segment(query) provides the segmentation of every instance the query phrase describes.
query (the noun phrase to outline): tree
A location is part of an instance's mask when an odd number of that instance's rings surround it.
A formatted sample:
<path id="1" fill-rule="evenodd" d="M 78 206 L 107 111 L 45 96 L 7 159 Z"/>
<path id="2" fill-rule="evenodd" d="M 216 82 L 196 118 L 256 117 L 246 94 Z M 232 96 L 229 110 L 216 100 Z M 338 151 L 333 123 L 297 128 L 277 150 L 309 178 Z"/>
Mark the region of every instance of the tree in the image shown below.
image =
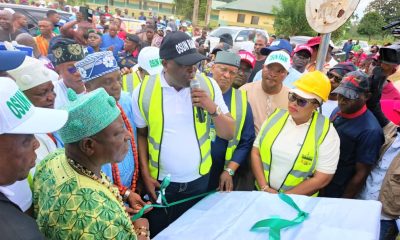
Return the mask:
<path id="1" fill-rule="evenodd" d="M 372 12 L 376 12 L 380 14 L 383 18 L 386 23 L 397 20 L 400 16 L 400 1 L 398 0 L 373 0 L 367 7 L 365 11 L 365 13 Z"/>
<path id="2" fill-rule="evenodd" d="M 290 36 L 299 35 L 307 35 L 311 36 L 316 34 L 315 33 L 308 24 L 305 13 L 305 0 L 282 0 L 280 8 L 274 7 L 273 12 L 275 15 L 274 29 L 278 35 L 282 34 Z"/>
<path id="3" fill-rule="evenodd" d="M 194 2 L 193 0 L 175 0 L 175 4 L 177 13 L 177 15 L 181 15 L 184 16 L 185 19 L 192 19 L 193 16 Z M 200 7 L 198 7 L 198 18 L 200 19 L 204 19 L 206 10 L 207 0 L 199 0 Z"/>
<path id="4" fill-rule="evenodd" d="M 382 32 L 381 28 L 385 23 L 383 17 L 377 12 L 370 12 L 366 14 L 365 14 L 359 23 L 357 31 L 359 34 L 368 36 L 369 40 L 370 40 L 372 35 L 382 34 Z"/>

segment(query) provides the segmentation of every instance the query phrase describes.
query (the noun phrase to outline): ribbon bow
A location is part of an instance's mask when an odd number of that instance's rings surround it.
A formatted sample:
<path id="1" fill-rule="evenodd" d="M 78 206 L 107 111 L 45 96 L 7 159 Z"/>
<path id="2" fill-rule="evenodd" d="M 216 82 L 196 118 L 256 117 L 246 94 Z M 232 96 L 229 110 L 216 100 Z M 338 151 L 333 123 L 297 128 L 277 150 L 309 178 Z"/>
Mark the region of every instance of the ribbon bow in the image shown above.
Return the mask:
<path id="1" fill-rule="evenodd" d="M 298 211 L 297 217 L 292 220 L 281 219 L 280 217 L 273 217 L 259 221 L 254 224 L 250 230 L 251 231 L 256 231 L 261 230 L 267 228 L 269 228 L 269 239 L 272 240 L 280 240 L 280 230 L 285 228 L 292 227 L 296 225 L 300 224 L 307 218 L 309 214 L 301 210 L 292 199 L 287 195 L 283 193 L 278 194 L 279 198 L 289 205 Z"/>

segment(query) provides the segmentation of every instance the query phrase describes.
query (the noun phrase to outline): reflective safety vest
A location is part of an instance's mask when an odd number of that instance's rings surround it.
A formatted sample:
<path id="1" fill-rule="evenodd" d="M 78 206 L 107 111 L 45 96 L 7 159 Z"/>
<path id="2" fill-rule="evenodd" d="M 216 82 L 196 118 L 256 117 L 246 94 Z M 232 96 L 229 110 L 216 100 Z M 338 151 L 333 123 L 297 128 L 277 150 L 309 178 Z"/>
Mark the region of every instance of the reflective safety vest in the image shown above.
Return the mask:
<path id="1" fill-rule="evenodd" d="M 315 111 L 313 114 L 305 139 L 294 163 L 290 171 L 286 177 L 278 191 L 287 191 L 293 188 L 312 176 L 315 171 L 318 158 L 319 147 L 324 140 L 329 130 L 330 126 L 329 119 Z M 288 111 L 280 109 L 277 109 L 267 120 L 263 125 L 260 132 L 260 145 L 259 149 L 264 170 L 264 175 L 267 182 L 270 183 L 270 174 L 271 164 L 273 160 L 272 147 L 276 139 L 285 125 L 289 115 Z"/>
<path id="2" fill-rule="evenodd" d="M 126 74 L 122 76 L 122 90 L 130 93 L 131 94 L 132 94 L 134 89 L 141 83 L 141 79 L 138 72 L 131 72 L 133 73 Z"/>
<path id="3" fill-rule="evenodd" d="M 225 166 L 227 165 L 232 158 L 234 152 L 236 148 L 240 141 L 243 128 L 244 125 L 247 112 L 247 95 L 245 91 L 239 90 L 232 88 L 231 104 L 230 111 L 232 116 L 235 121 L 235 134 L 233 139 L 228 142 L 228 146 L 226 151 L 225 160 Z"/>
<path id="4" fill-rule="evenodd" d="M 163 90 L 162 89 L 159 74 L 147 77 L 143 81 L 140 87 L 138 101 L 139 108 L 146 121 L 148 128 L 148 138 L 149 164 L 150 175 L 155 179 L 158 179 L 159 169 L 159 160 L 164 128 Z M 208 113 L 204 110 L 206 122 L 200 123 L 197 116 L 197 111 L 195 107 L 193 107 L 193 118 L 198 145 L 200 152 L 199 175 L 206 175 L 209 171 L 212 165 L 211 150 L 210 128 L 211 118 Z M 196 74 L 196 78 L 200 81 L 201 88 L 206 91 L 213 101 L 214 99 L 214 90 L 210 79 L 200 74 Z M 177 151 L 179 151 L 178 147 L 185 147 L 183 146 L 178 146 Z M 186 156 L 190 158 L 194 156 Z"/>

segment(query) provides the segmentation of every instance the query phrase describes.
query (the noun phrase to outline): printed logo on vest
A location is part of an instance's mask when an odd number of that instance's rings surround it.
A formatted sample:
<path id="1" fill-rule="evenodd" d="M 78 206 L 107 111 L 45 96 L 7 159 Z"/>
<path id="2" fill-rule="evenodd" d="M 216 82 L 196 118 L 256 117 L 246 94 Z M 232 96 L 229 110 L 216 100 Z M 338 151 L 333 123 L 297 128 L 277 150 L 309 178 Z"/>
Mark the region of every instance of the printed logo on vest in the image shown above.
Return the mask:
<path id="1" fill-rule="evenodd" d="M 313 159 L 312 156 L 311 156 L 307 154 L 302 154 L 301 157 L 301 162 L 303 165 L 307 165 L 307 166 L 312 164 Z"/>

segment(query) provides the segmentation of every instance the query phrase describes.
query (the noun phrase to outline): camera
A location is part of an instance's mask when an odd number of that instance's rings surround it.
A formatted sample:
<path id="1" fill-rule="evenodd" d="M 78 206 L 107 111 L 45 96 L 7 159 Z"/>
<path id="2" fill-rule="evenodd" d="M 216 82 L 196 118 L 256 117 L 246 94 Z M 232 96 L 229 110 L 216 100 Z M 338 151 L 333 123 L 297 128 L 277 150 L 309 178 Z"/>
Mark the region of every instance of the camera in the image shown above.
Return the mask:
<path id="1" fill-rule="evenodd" d="M 400 45 L 398 44 L 395 44 L 384 47 L 382 47 L 379 51 L 380 56 L 380 60 L 385 63 L 392 64 L 400 64 Z"/>

